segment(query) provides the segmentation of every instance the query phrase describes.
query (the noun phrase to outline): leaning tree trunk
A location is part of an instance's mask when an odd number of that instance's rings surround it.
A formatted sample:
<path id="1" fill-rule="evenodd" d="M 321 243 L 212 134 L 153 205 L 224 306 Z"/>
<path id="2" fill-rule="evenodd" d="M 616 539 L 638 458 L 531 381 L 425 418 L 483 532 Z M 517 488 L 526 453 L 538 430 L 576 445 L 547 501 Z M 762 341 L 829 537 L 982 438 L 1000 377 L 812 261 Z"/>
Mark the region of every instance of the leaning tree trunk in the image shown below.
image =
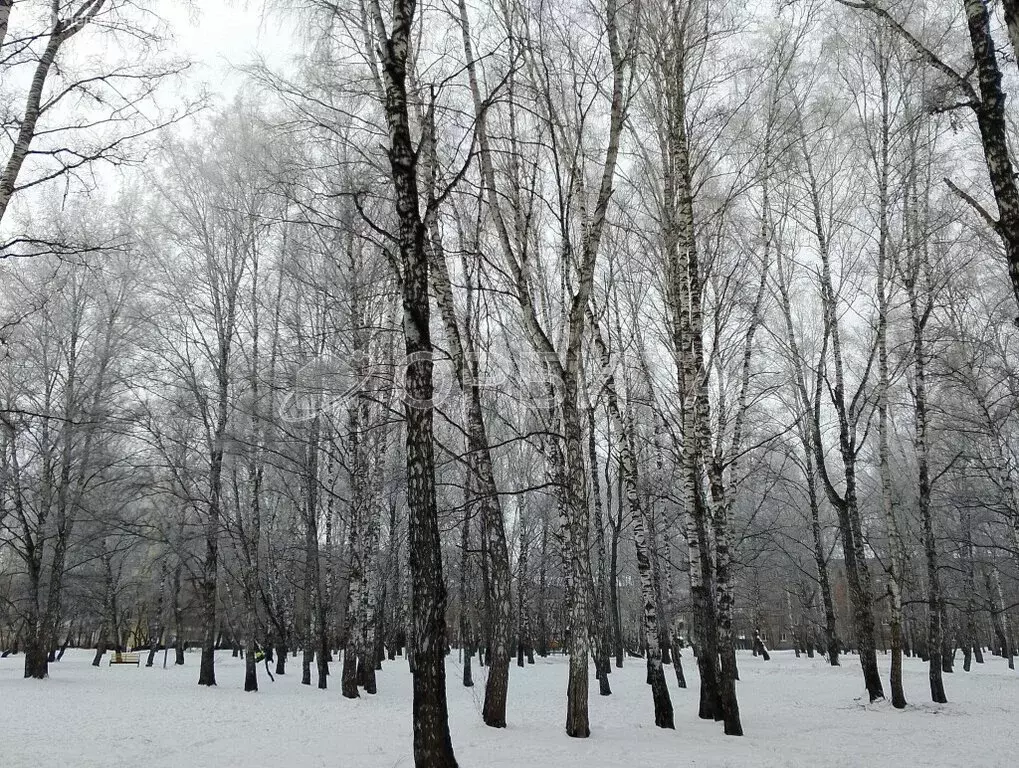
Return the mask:
<path id="1" fill-rule="evenodd" d="M 1002 86 L 1002 74 L 998 66 L 997 49 L 991 30 L 989 4 L 984 0 L 963 0 L 964 7 L 979 88 L 979 100 L 970 83 L 968 74 L 966 78 L 958 77 L 966 85 L 965 92 L 976 115 L 987 170 L 999 215 L 994 228 L 1004 247 L 1007 266 L 1015 300 L 1019 305 L 1019 190 L 1009 149 L 1009 129 L 1006 108 L 1006 96 Z M 1008 1 L 1005 6 L 1007 25 L 1014 46 L 1015 40 L 1015 2 Z M 1019 325 L 1019 316 L 1015 322 Z"/>
<path id="2" fill-rule="evenodd" d="M 452 302 L 452 296 L 444 255 L 439 247 L 440 241 L 434 218 L 430 221 L 433 249 L 435 253 L 433 279 L 437 289 L 436 296 L 452 349 L 457 378 L 466 399 L 468 448 L 472 456 L 481 514 L 481 532 L 487 553 L 490 644 L 486 661 L 489 667 L 482 714 L 484 723 L 492 727 L 505 727 L 512 631 L 511 610 L 511 573 L 501 503 L 494 477 L 493 464 L 486 425 L 482 408 L 477 346 L 473 327 L 471 286 L 468 282 L 468 311 L 462 341 Z M 459 12 L 472 96 L 476 99 L 479 92 L 465 1 L 459 0 Z M 429 133 L 434 140 L 434 126 Z"/>
<path id="3" fill-rule="evenodd" d="M 626 500 L 633 526 L 637 565 L 640 582 L 649 683 L 652 691 L 656 726 L 671 729 L 675 728 L 673 708 L 667 685 L 663 664 L 657 611 L 659 600 L 656 592 L 651 558 L 652 554 L 638 488 L 637 465 L 633 449 L 631 425 L 625 422 L 619 406 L 609 349 L 602 338 L 593 315 L 590 315 L 594 341 L 599 354 L 607 401 L 607 409 L 615 427 L 619 442 L 620 468 L 623 478 Z"/>
<path id="4" fill-rule="evenodd" d="M 632 519 L 638 571 L 640 581 L 649 682 L 651 686 L 656 726 L 671 729 L 675 728 L 673 709 L 667 685 L 660 646 L 656 596 L 652 573 L 651 554 L 644 517 L 640 502 L 636 479 L 636 463 L 631 449 L 627 444 L 629 437 L 626 431 L 620 428 L 620 455 L 626 490 L 626 496 Z M 618 410 L 613 416 L 618 419 Z"/>
<path id="5" fill-rule="evenodd" d="M 1010 126 L 998 57 L 998 46 L 994 38 L 991 21 L 992 5 L 985 0 L 961 0 L 967 25 L 974 64 L 969 72 L 961 73 L 943 60 L 895 19 L 889 11 L 876 2 L 850 2 L 842 0 L 844 4 L 863 9 L 879 17 L 913 48 L 920 59 L 936 70 L 958 96 L 952 98 L 961 106 L 967 106 L 973 110 L 978 126 L 985 165 L 998 212 L 996 219 L 970 196 L 959 189 L 949 178 L 945 180 L 956 194 L 977 210 L 1001 240 L 1013 294 L 1019 305 L 1019 190 L 1009 147 Z M 1016 0 L 1003 0 L 1002 4 L 1009 38 L 1014 51 L 1019 40 L 1019 27 Z M 971 82 L 975 73 L 977 88 Z"/>
<path id="6" fill-rule="evenodd" d="M 671 338 L 676 364 L 681 411 L 682 461 L 681 465 L 682 491 L 685 510 L 691 599 L 694 617 L 694 633 L 700 680 L 699 718 L 722 719 L 725 715 L 722 693 L 723 673 L 719 665 L 719 619 L 715 598 L 715 563 L 710 517 L 703 481 L 705 463 L 709 457 L 704 453 L 705 435 L 711 436 L 704 366 L 701 274 L 697 250 L 693 205 L 693 183 L 686 123 L 686 100 L 685 41 L 677 19 L 673 18 L 674 38 L 664 58 L 665 87 L 661 89 L 661 98 L 667 106 L 662 151 L 663 173 L 663 201 L 662 238 L 664 246 Z M 733 664 L 727 661 L 726 674 L 734 673 Z"/>
<path id="7" fill-rule="evenodd" d="M 508 551 L 504 530 L 502 510 L 494 479 L 491 455 L 481 409 L 480 388 L 475 384 L 468 387 L 468 427 L 469 441 L 475 460 L 472 464 L 475 470 L 481 515 L 481 533 L 484 538 L 488 580 L 488 594 L 491 641 L 486 656 L 486 663 L 489 667 L 482 713 L 483 721 L 491 727 L 505 727 L 510 658 L 511 612 L 511 580 Z M 475 360 L 474 371 L 475 382 L 478 374 Z"/>
<path id="8" fill-rule="evenodd" d="M 57 13 L 53 13 L 53 23 L 48 32 L 47 43 L 35 61 L 34 70 L 25 101 L 24 111 L 19 122 L 16 136 L 12 136 L 13 147 L 0 175 L 0 221 L 2 221 L 16 191 L 18 180 L 23 164 L 31 152 L 31 145 L 35 138 L 38 121 L 51 104 L 43 101 L 44 94 L 47 89 L 48 77 L 63 43 L 83 28 L 103 5 L 104 0 L 87 4 L 97 6 L 92 13 L 86 13 L 84 7 L 76 15 L 82 18 L 75 21 L 57 19 Z M 12 3 L 5 0 L 0 5 L 0 21 L 5 34 Z"/>
<path id="9" fill-rule="evenodd" d="M 723 719 L 725 715 L 721 693 L 722 673 L 719 664 L 719 631 L 718 613 L 714 595 L 716 580 L 714 549 L 711 539 L 710 515 L 703 486 L 705 431 L 711 429 L 708 420 L 703 350 L 700 277 L 694 236 L 691 189 L 684 134 L 678 129 L 671 155 L 673 191 L 671 195 L 674 219 L 666 233 L 670 253 L 672 332 L 678 367 L 677 377 L 682 405 L 682 438 L 683 442 L 682 477 L 689 559 L 690 588 L 695 618 L 694 626 L 697 646 L 697 660 L 701 678 L 699 716 L 703 719 Z"/>

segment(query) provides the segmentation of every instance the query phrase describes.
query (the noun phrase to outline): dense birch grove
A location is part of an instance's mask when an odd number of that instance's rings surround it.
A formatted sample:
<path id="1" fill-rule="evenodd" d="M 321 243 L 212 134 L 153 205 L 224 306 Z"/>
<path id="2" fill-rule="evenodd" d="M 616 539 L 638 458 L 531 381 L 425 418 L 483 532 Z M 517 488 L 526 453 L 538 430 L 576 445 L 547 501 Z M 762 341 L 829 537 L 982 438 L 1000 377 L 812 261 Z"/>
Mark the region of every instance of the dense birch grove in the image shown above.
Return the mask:
<path id="1" fill-rule="evenodd" d="M 249 63 L 234 99 L 186 102 L 171 90 L 188 63 L 157 55 L 165 31 L 142 3 L 113 0 L 0 0 L 0 164 L 0 652 L 23 655 L 26 678 L 57 677 L 66 647 L 94 647 L 97 667 L 105 655 L 141 649 L 147 664 L 194 665 L 197 683 L 257 690 L 284 673 L 351 699 L 384 691 L 387 664 L 410 664 L 416 766 L 456 766 L 445 693 L 485 668 L 482 721 L 506 728 L 515 684 L 541 656 L 570 656 L 561 722 L 572 738 L 597 732 L 588 699 L 612 694 L 612 669 L 645 664 L 656 727 L 674 729 L 674 711 L 693 708 L 727 735 L 742 736 L 736 651 L 785 648 L 832 665 L 860 665 L 861 691 L 894 704 L 951 701 L 953 677 L 983 663 L 1014 666 L 1019 620 L 1019 194 L 1014 169 L 1019 19 L 1015 2 L 601 0 L 595 2 L 310 0 L 273 3 L 270 16 L 301 31 L 292 68 Z M 904 689 L 903 656 L 928 662 L 930 690 Z M 246 658 L 243 681 L 216 675 L 217 648 Z"/>

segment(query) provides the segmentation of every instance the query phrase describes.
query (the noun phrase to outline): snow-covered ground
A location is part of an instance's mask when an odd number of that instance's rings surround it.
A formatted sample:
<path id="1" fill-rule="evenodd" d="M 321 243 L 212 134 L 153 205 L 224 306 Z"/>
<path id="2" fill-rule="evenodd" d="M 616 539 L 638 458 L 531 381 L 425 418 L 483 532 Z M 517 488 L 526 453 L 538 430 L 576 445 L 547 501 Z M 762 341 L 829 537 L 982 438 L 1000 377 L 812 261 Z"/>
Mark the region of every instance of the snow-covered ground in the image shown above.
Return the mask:
<path id="1" fill-rule="evenodd" d="M 592 680 L 590 739 L 569 739 L 563 731 L 567 666 L 563 657 L 541 660 L 533 667 L 511 668 L 508 728 L 494 731 L 481 723 L 484 670 L 476 670 L 476 687 L 463 689 L 455 656 L 449 659 L 448 682 L 452 738 L 460 766 L 482 768 L 657 768 L 667 766 L 788 766 L 963 767 L 1016 765 L 1015 727 L 1019 713 L 1019 675 L 994 656 L 968 674 L 959 671 L 945 677 L 950 704 L 938 707 L 927 703 L 926 665 L 905 659 L 906 693 L 912 704 L 903 711 L 865 703 L 858 660 L 850 656 L 839 670 L 828 668 L 821 659 L 795 658 L 791 653 L 775 653 L 769 663 L 741 653 L 739 695 L 746 737 L 725 738 L 719 724 L 697 720 L 696 669 L 688 654 L 684 659 L 691 688 L 677 691 L 671 667 L 668 678 L 676 711 L 676 731 L 655 729 L 642 663 L 632 658 L 611 676 L 613 696 L 602 698 Z M 23 657 L 0 659 L 0 768 L 230 768 L 393 768 L 411 765 L 411 680 L 403 660 L 387 663 L 379 676 L 379 694 L 352 701 L 340 697 L 338 674 L 327 692 L 300 685 L 298 665 L 290 664 L 291 673 L 270 682 L 260 666 L 260 693 L 243 693 L 243 664 L 226 653 L 217 657 L 218 688 L 197 687 L 197 655 L 188 654 L 186 667 L 152 668 L 90 666 L 91 652 L 69 650 L 44 682 L 21 679 Z"/>

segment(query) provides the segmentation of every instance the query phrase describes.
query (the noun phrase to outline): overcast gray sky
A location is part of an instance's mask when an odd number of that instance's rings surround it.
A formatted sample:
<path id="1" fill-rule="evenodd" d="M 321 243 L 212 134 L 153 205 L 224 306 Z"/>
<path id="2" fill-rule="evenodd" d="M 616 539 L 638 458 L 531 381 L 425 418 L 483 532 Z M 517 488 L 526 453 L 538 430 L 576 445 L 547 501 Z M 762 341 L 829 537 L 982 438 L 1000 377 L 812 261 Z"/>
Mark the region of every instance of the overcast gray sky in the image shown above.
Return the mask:
<path id="1" fill-rule="evenodd" d="M 212 90 L 230 92 L 240 80 L 232 68 L 249 62 L 256 56 L 262 55 L 275 67 L 285 66 L 294 51 L 291 24 L 285 23 L 280 13 L 263 15 L 263 0 L 202 0 L 193 4 L 176 0 L 161 0 L 161 16 L 171 23 L 178 50 L 197 64 L 191 76 L 196 83 L 203 83 Z"/>

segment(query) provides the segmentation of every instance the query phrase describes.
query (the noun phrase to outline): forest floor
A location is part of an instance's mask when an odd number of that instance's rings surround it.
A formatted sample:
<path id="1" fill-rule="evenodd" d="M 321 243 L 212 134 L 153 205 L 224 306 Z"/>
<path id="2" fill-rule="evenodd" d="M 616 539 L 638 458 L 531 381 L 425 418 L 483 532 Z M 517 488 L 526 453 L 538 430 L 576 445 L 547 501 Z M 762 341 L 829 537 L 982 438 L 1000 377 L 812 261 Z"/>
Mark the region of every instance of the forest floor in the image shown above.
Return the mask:
<path id="1" fill-rule="evenodd" d="M 830 669 L 822 659 L 795 658 L 791 652 L 775 652 L 770 663 L 741 652 L 739 700 L 746 736 L 726 738 L 719 724 L 697 720 L 697 671 L 688 651 L 683 658 L 690 688 L 678 691 L 671 666 L 666 670 L 676 712 L 676 731 L 663 731 L 653 726 L 651 697 L 641 660 L 630 659 L 610 676 L 614 695 L 600 698 L 592 678 L 590 704 L 591 738 L 572 740 L 563 733 L 567 664 L 563 656 L 540 660 L 523 670 L 512 666 L 507 729 L 488 729 L 481 720 L 485 670 L 475 670 L 476 687 L 463 688 L 455 653 L 448 661 L 448 688 L 452 739 L 460 765 L 466 768 L 607 768 L 810 766 L 926 766 L 1015 766 L 1014 726 L 1019 716 L 1019 673 L 994 656 L 968 673 L 946 675 L 948 705 L 929 705 L 925 664 L 906 658 L 904 676 L 909 707 L 899 712 L 886 703 L 867 704 L 857 657 L 846 657 L 842 668 Z M 4 768 L 278 768 L 395 768 L 412 766 L 411 679 L 403 660 L 387 663 L 378 676 L 379 694 L 351 701 L 340 697 L 338 673 L 326 692 L 300 685 L 299 664 L 288 664 L 290 672 L 270 683 L 260 665 L 258 694 L 243 693 L 243 663 L 224 652 L 217 657 L 217 688 L 197 687 L 198 654 L 188 653 L 185 667 L 162 668 L 161 652 L 154 668 L 90 666 L 92 651 L 69 650 L 44 682 L 21 679 L 23 656 L 0 659 L 0 765 Z M 880 657 L 884 675 L 888 657 Z"/>

